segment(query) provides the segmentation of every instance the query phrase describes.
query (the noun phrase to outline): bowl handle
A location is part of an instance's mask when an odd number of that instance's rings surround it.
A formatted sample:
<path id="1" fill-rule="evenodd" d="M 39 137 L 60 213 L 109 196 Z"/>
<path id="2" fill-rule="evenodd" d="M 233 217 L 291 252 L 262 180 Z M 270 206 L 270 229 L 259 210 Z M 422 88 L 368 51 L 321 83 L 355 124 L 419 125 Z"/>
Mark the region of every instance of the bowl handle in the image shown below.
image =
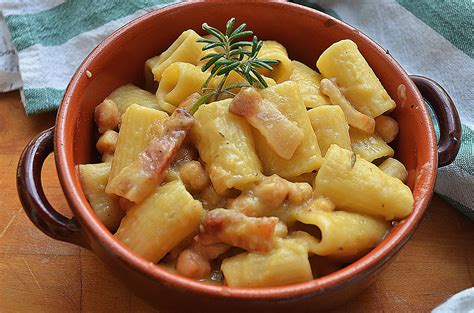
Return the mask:
<path id="1" fill-rule="evenodd" d="M 40 133 L 40 134 L 30 141 L 21 154 L 17 170 L 17 188 L 22 205 L 30 220 L 45 234 L 55 239 L 71 243 L 86 248 L 90 248 L 81 229 L 75 218 L 69 219 L 56 211 L 51 205 L 45 196 L 41 180 L 41 173 L 44 162 L 48 155 L 52 153 L 54 149 L 54 126 Z"/>
<path id="2" fill-rule="evenodd" d="M 456 157 L 460 148 L 461 142 L 461 124 L 459 116 L 453 101 L 448 94 L 438 83 L 431 79 L 423 76 L 410 75 L 410 77 L 417 87 L 425 100 L 426 100 L 433 110 L 437 118 L 440 130 L 440 138 L 438 144 L 438 167 L 443 167 L 452 163 Z"/>

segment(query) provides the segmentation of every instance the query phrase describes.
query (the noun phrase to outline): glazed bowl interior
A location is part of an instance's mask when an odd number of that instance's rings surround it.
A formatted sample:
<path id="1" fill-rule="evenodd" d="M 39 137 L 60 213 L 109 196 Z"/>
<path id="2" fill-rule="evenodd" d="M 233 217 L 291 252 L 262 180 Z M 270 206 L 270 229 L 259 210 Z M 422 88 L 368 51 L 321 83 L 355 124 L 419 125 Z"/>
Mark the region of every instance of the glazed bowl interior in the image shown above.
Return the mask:
<path id="1" fill-rule="evenodd" d="M 204 293 L 241 296 L 277 297 L 301 294 L 326 289 L 350 279 L 357 279 L 357 275 L 376 270 L 401 248 L 416 227 L 431 197 L 436 173 L 436 144 L 432 125 L 420 95 L 405 73 L 389 54 L 357 30 L 325 14 L 291 4 L 281 2 L 251 3 L 247 1 L 219 2 L 193 2 L 176 5 L 144 16 L 120 29 L 98 46 L 86 59 L 74 76 L 67 90 L 58 114 L 55 143 L 56 159 L 60 178 L 66 196 L 78 221 L 90 237 L 94 237 L 96 242 L 116 251 L 118 257 L 129 265 L 150 278 L 164 281 L 170 284 Z M 245 289 L 211 286 L 172 274 L 154 266 L 129 250 L 114 238 L 96 218 L 83 193 L 75 165 L 99 161 L 95 149 L 96 134 L 93 119 L 94 108 L 117 87 L 129 83 L 143 86 L 144 63 L 149 58 L 163 52 L 185 29 L 193 29 L 202 34 L 201 25 L 204 21 L 221 29 L 230 17 L 237 17 L 237 23 L 246 22 L 248 26 L 259 38 L 277 40 L 287 48 L 290 58 L 301 61 L 314 69 L 319 55 L 334 42 L 344 39 L 350 39 L 354 41 L 390 95 L 398 104 L 392 116 L 399 121 L 400 131 L 398 139 L 394 144 L 397 158 L 404 163 L 408 171 L 408 185 L 413 190 L 415 199 L 414 212 L 396 225 L 380 245 L 358 261 L 334 273 L 308 282 L 282 287 L 254 289 Z M 88 77 L 85 71 L 91 71 L 92 77 Z"/>

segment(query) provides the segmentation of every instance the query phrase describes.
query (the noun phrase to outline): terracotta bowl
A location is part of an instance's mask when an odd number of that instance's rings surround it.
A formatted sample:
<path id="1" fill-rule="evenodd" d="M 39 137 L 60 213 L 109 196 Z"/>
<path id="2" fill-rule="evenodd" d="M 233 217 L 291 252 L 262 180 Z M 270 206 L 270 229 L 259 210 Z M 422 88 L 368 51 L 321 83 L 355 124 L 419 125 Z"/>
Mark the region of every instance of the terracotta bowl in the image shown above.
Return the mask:
<path id="1" fill-rule="evenodd" d="M 356 295 L 371 283 L 380 271 L 395 255 L 413 234 L 425 211 L 432 195 L 438 167 L 451 163 L 459 149 L 460 137 L 460 122 L 454 105 L 441 87 L 427 78 L 409 76 L 386 51 L 358 30 L 318 11 L 285 2 L 223 1 L 189 2 L 171 6 L 145 15 L 129 23 L 111 35 L 95 48 L 77 70 L 66 91 L 57 116 L 56 126 L 38 135 L 24 150 L 18 166 L 18 191 L 25 211 L 36 226 L 51 237 L 90 249 L 98 255 L 116 276 L 123 280 L 129 288 L 164 311 L 209 312 L 218 311 L 257 312 L 292 312 L 321 309 L 337 305 Z M 209 285 L 170 273 L 141 258 L 115 239 L 95 216 L 82 191 L 76 165 L 86 163 L 97 162 L 95 126 L 93 120 L 94 107 L 116 88 L 128 82 L 143 86 L 143 68 L 145 60 L 164 51 L 182 31 L 190 28 L 200 32 L 202 22 L 222 27 L 230 17 L 236 17 L 238 22 L 244 22 L 262 39 L 275 39 L 286 47 L 291 58 L 301 61 L 314 68 L 318 56 L 335 41 L 349 38 L 355 42 L 391 96 L 398 105 L 392 116 L 399 121 L 400 135 L 394 145 L 398 157 L 408 169 L 408 185 L 413 190 L 415 201 L 413 213 L 395 225 L 389 235 L 372 251 L 354 263 L 332 274 L 306 282 L 282 287 L 251 289 Z M 71 220 L 61 215 L 47 202 L 41 184 L 41 168 L 46 157 L 54 151 L 59 177 L 64 194 L 74 215 Z M 429 113 L 421 95 L 432 105 L 440 123 L 441 140 L 438 146 Z M 85 71 L 91 71 L 92 77 L 88 77 Z"/>

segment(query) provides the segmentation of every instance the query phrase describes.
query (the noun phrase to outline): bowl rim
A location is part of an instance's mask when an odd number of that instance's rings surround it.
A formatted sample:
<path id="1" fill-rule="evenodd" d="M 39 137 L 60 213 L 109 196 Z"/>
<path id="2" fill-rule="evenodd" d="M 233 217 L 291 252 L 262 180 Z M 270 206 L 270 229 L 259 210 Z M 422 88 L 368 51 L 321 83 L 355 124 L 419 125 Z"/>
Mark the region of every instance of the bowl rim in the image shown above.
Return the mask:
<path id="1" fill-rule="evenodd" d="M 73 133 L 74 125 L 68 127 L 68 108 L 74 104 L 73 96 L 89 66 L 102 50 L 125 33 L 144 21 L 173 13 L 183 7 L 205 5 L 205 1 L 184 2 L 167 6 L 148 13 L 131 21 L 114 32 L 93 49 L 78 68 L 69 83 L 58 111 L 55 130 L 55 161 L 62 189 L 74 215 L 87 235 L 92 237 L 125 265 L 138 273 L 179 290 L 189 290 L 202 295 L 227 298 L 264 300 L 291 299 L 315 296 L 359 280 L 376 271 L 391 259 L 403 246 L 417 228 L 433 194 L 437 166 L 436 139 L 432 122 L 428 111 L 418 90 L 405 71 L 382 47 L 358 29 L 327 14 L 297 4 L 280 1 L 258 2 L 246 0 L 232 1 L 237 4 L 241 3 L 279 7 L 294 10 L 295 14 L 300 14 L 329 19 L 340 26 L 352 30 L 377 53 L 398 69 L 402 79 L 406 82 L 405 87 L 415 95 L 416 104 L 419 108 L 420 114 L 427 126 L 428 146 L 434 148 L 429 150 L 429 159 L 421 180 L 422 186 L 426 192 L 419 201 L 415 201 L 413 212 L 399 223 L 397 231 L 391 231 L 381 243 L 360 259 L 331 274 L 305 282 L 277 287 L 253 288 L 240 288 L 207 284 L 177 274 L 173 274 L 136 254 L 123 244 L 114 238 L 112 233 L 98 220 L 83 193 L 76 172 L 72 153 L 68 153 L 68 145 L 72 146 L 72 142 L 67 140 L 69 134 Z M 222 0 L 212 3 L 226 3 Z"/>

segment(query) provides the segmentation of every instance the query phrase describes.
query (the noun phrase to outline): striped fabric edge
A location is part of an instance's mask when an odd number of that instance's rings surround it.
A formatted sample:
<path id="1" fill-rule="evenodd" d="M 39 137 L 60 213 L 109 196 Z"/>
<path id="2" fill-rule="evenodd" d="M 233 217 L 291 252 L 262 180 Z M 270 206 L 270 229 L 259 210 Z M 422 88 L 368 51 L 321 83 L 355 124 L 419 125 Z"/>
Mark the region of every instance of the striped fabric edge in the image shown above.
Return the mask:
<path id="1" fill-rule="evenodd" d="M 64 94 L 64 90 L 60 89 L 51 88 L 45 87 L 47 88 L 31 88 L 22 90 L 23 102 L 25 103 L 25 98 L 27 99 L 28 105 L 24 105 L 25 112 L 28 116 L 34 114 L 43 113 L 56 110 L 60 104 L 62 100 Z"/>
<path id="2" fill-rule="evenodd" d="M 474 37 L 473 33 L 474 27 L 474 1 L 470 0 L 432 1 L 434 0 L 395 0 L 402 6 L 458 48 L 472 58 L 474 58 Z"/>
<path id="3" fill-rule="evenodd" d="M 137 10 L 128 15 L 109 22 L 91 30 L 79 34 L 61 45 L 55 46 L 44 46 L 36 44 L 19 52 L 20 65 L 23 71 L 23 86 L 25 91 L 21 90 L 21 96 L 25 111 L 29 115 L 53 111 L 57 109 L 62 97 L 62 92 L 66 87 L 77 67 L 96 45 L 111 33 L 120 27 L 134 19 L 148 12 L 167 6 L 161 3 L 156 5 Z M 58 60 L 60 60 L 59 64 L 69 64 L 69 67 L 60 67 L 57 71 L 55 77 L 41 75 L 42 71 L 41 65 L 47 64 L 51 61 L 50 65 L 54 67 L 58 65 Z M 59 56 L 59 58 L 43 58 L 42 54 L 49 52 L 53 55 Z M 24 53 L 30 51 L 26 59 Z M 177 3 L 180 1 L 174 0 L 170 4 Z M 64 61 L 64 57 L 71 59 Z M 60 96 L 52 96 L 60 94 Z M 34 96 L 30 99 L 30 95 Z"/>
<path id="4" fill-rule="evenodd" d="M 138 10 L 129 15 L 108 22 L 96 28 L 81 33 L 77 35 L 61 45 L 47 46 L 36 44 L 22 50 L 18 53 L 25 88 L 41 88 L 48 87 L 58 89 L 65 89 L 69 81 L 75 72 L 77 68 L 90 52 L 102 41 L 113 32 L 129 22 L 149 12 L 162 8 L 162 4 L 157 5 Z M 49 73 L 54 72 L 54 75 L 43 75 L 46 67 Z"/>
<path id="5" fill-rule="evenodd" d="M 102 1 L 91 9 L 90 1 L 86 0 L 76 0 L 63 3 L 53 8 L 32 14 L 13 15 L 9 15 L 6 9 L 4 13 L 6 21 L 11 33 L 17 52 L 35 44 L 40 44 L 44 46 L 60 45 L 65 42 L 83 32 L 94 29 L 110 21 L 132 14 L 138 10 L 161 4 L 165 5 L 177 2 L 172 0 L 156 0 L 122 1 L 118 0 Z M 79 16 L 79 19 L 70 19 L 69 16 Z"/>

